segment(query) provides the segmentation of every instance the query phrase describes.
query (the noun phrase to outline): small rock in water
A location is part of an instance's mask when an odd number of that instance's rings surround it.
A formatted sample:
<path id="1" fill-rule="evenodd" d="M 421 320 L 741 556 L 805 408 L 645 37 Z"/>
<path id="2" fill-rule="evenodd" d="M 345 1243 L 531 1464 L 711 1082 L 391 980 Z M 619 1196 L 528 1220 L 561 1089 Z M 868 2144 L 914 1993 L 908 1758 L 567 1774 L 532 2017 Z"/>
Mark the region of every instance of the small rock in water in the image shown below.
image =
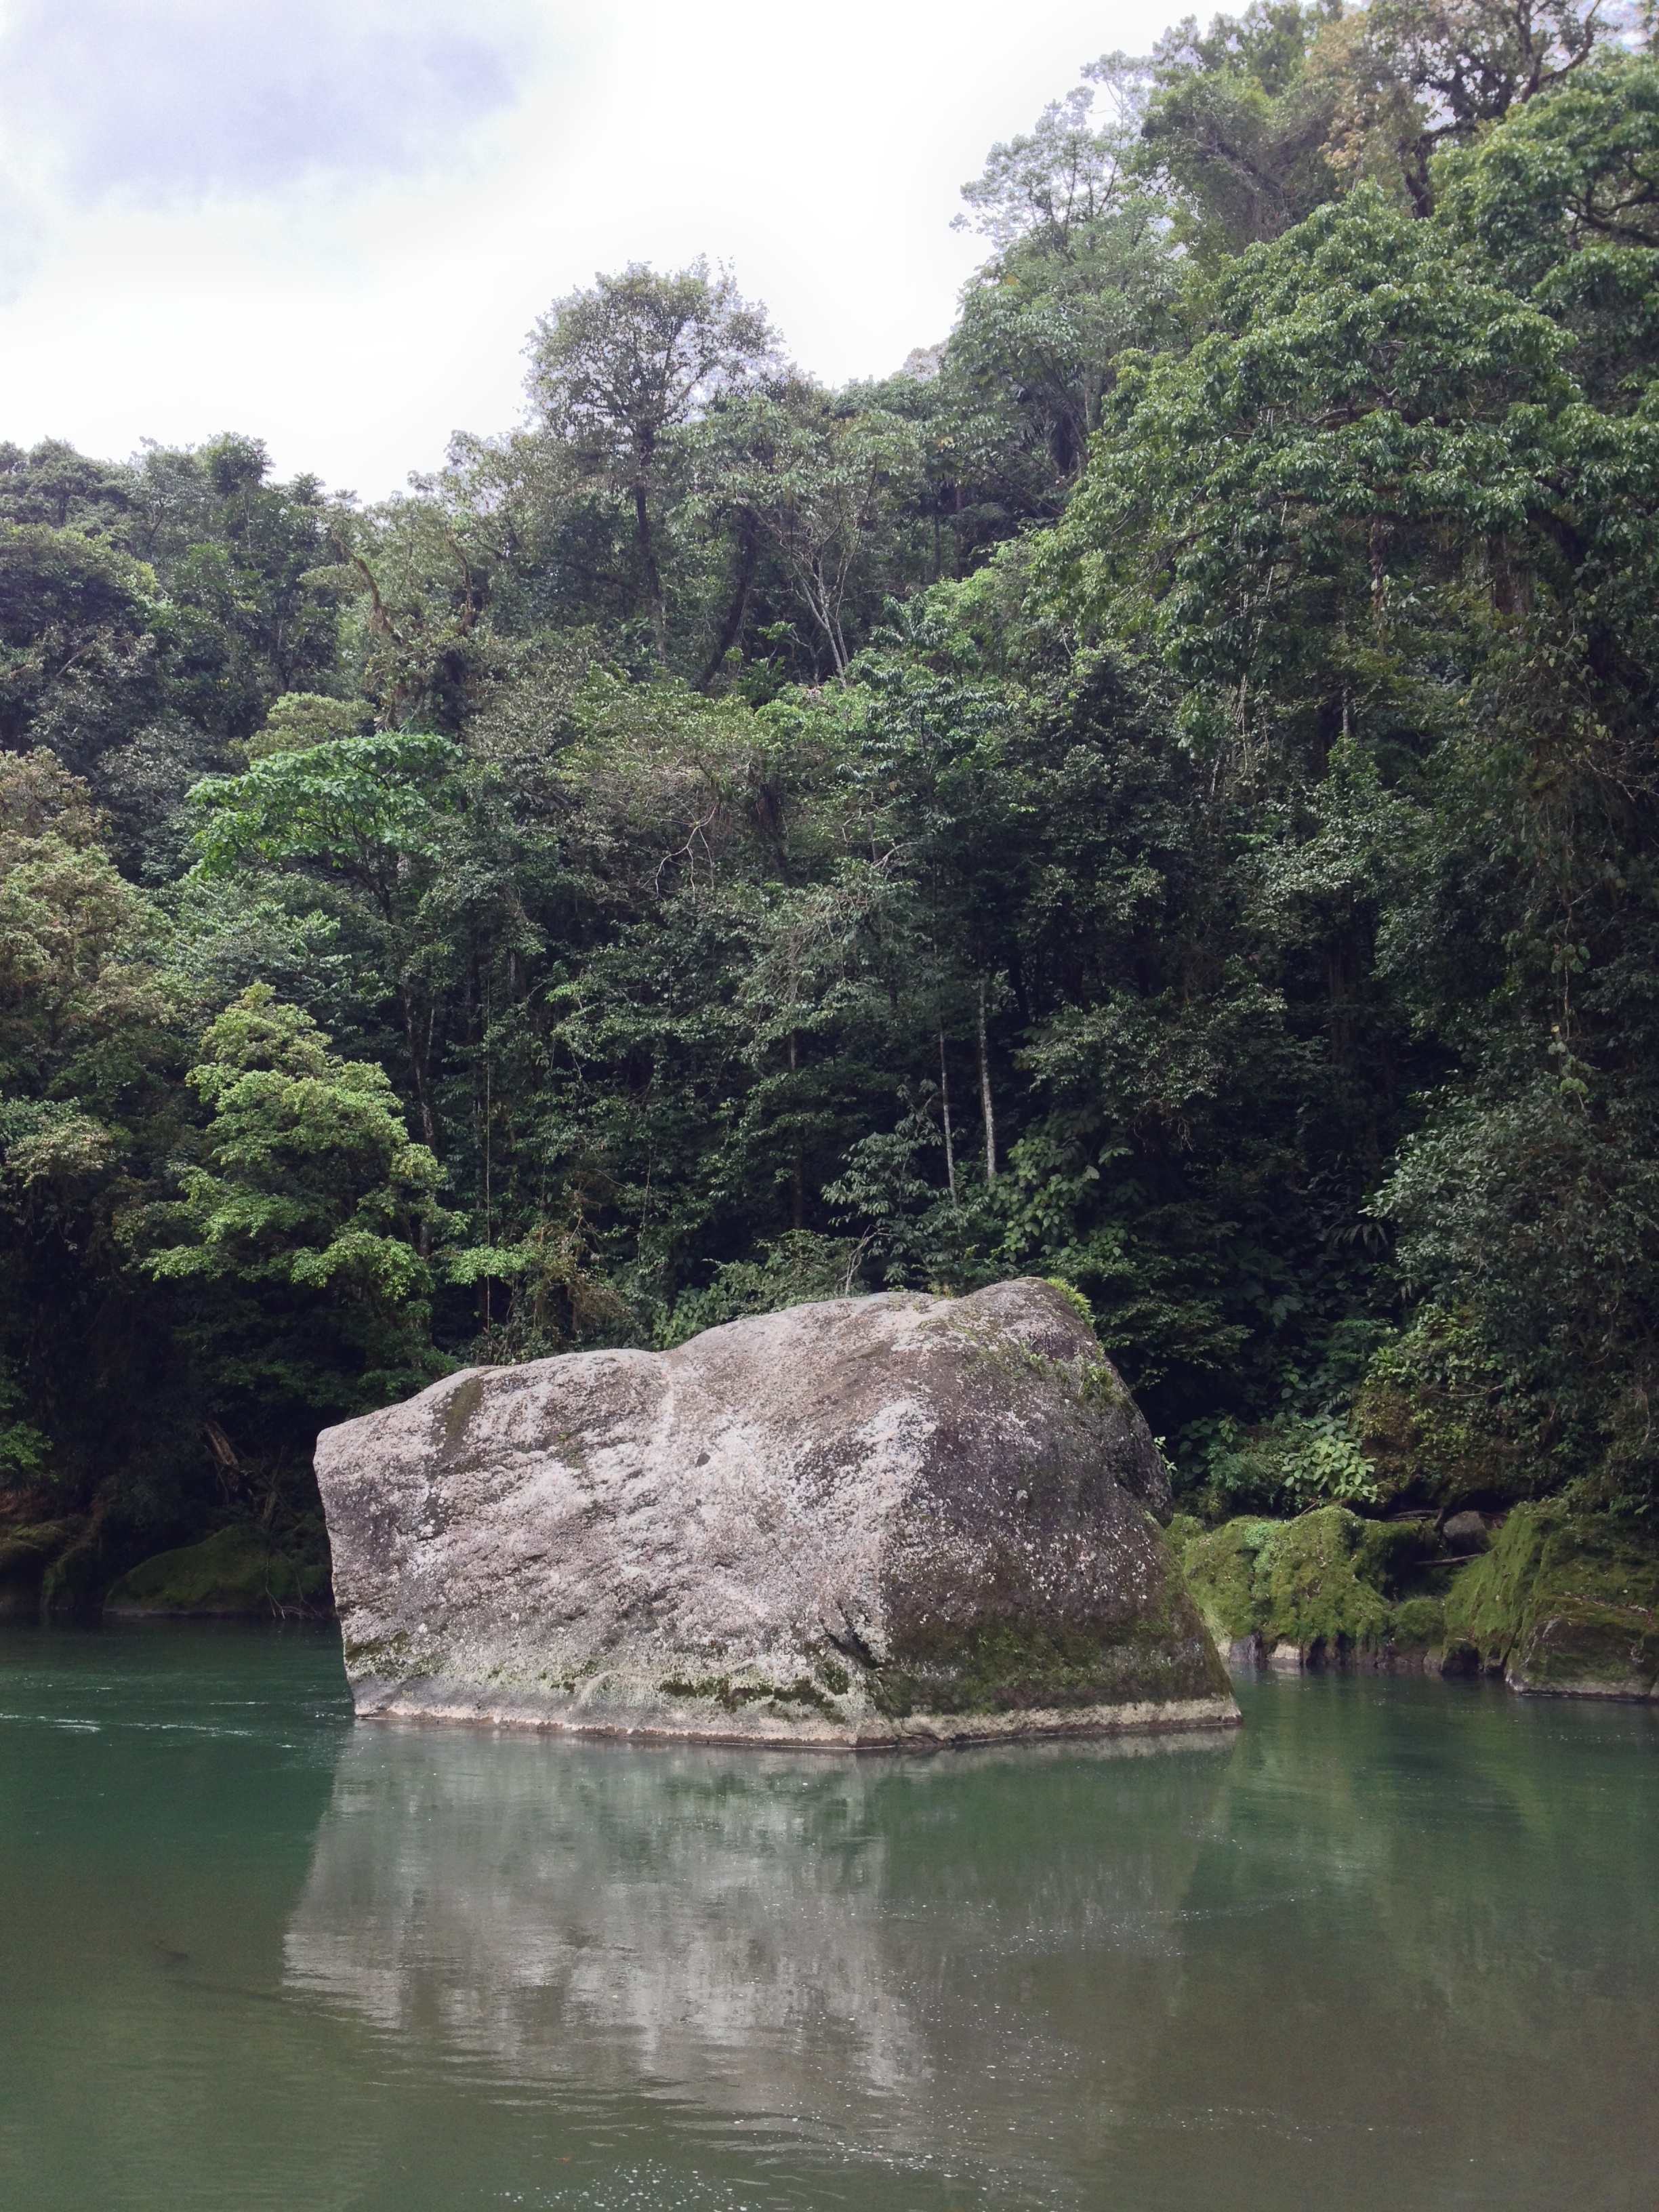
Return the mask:
<path id="1" fill-rule="evenodd" d="M 592 1734 L 869 1747 L 1140 1728 L 1203 1727 L 1237 1718 L 1226 1675 L 1158 1525 L 1171 1510 L 1168 1476 L 1145 1421 L 1068 1297 L 1030 1278 L 955 1299 L 898 1292 L 803 1306 L 714 1328 L 668 1353 L 607 1350 L 455 1375 L 400 1406 L 325 1431 L 316 1456 L 357 1712 L 519 1723 Z"/>

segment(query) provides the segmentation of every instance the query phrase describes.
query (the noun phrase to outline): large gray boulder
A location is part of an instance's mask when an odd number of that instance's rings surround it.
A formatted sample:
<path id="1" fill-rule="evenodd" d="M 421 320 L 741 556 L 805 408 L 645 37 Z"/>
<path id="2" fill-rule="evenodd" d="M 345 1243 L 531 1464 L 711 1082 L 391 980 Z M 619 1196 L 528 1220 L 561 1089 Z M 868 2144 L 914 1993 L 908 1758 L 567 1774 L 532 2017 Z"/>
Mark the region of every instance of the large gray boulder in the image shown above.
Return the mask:
<path id="1" fill-rule="evenodd" d="M 401 1405 L 324 1431 L 316 1452 L 349 1670 L 358 1713 L 512 1723 L 635 1737 L 872 1747 L 1151 1728 L 1209 1727 L 1237 1717 L 1225 1674 L 1164 1538 L 1169 1480 L 1143 1418 L 1065 1292 L 1029 1278 L 959 1298 L 896 1293 L 801 1306 L 709 1330 L 672 1352 L 599 1351 L 453 1376 Z"/>

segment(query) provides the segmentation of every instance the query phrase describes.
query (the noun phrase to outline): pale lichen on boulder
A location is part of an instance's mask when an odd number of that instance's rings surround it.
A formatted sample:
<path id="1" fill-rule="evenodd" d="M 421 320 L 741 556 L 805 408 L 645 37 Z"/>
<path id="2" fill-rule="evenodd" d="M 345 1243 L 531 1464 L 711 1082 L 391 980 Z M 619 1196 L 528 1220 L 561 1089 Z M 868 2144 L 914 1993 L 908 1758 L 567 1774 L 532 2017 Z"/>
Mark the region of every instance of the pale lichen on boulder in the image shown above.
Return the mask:
<path id="1" fill-rule="evenodd" d="M 1171 1509 L 1168 1475 L 1143 1418 L 1063 1290 L 1027 1279 L 956 1299 L 899 1292 L 802 1306 L 715 1328 L 672 1352 L 602 1351 L 455 1375 L 398 1407 L 325 1431 L 316 1455 L 349 1673 L 358 1713 L 520 1723 L 595 1734 L 871 1747 L 1154 1727 L 1209 1727 L 1237 1717 L 1226 1676 L 1161 1531 Z"/>

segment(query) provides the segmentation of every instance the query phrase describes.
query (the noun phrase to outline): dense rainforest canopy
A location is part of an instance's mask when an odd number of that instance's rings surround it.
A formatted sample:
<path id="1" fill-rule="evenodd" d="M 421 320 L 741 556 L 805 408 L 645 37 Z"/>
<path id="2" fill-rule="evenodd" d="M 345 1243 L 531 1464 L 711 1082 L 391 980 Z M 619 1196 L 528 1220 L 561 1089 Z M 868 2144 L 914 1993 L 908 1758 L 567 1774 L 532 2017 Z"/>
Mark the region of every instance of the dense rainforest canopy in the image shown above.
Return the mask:
<path id="1" fill-rule="evenodd" d="M 72 1529 L 58 1595 L 94 1595 L 132 1559 L 230 1519 L 304 1532 L 315 1431 L 466 1362 L 683 1337 L 737 1313 L 861 1286 L 968 1287 L 1024 1271 L 1076 1285 L 1201 1510 L 1543 1495 L 1641 1513 L 1659 1490 L 1651 1398 L 1659 1371 L 1659 60 L 1585 0 L 1255 0 L 1241 17 L 1177 25 L 1146 61 L 1107 56 L 963 191 L 987 248 L 951 333 L 884 381 L 824 389 L 724 270 L 628 268 L 553 304 L 532 332 L 522 426 L 453 441 L 445 470 L 380 506 L 278 480 L 249 436 L 106 465 L 58 444 L 0 447 L 0 1479 L 9 1518 Z"/>

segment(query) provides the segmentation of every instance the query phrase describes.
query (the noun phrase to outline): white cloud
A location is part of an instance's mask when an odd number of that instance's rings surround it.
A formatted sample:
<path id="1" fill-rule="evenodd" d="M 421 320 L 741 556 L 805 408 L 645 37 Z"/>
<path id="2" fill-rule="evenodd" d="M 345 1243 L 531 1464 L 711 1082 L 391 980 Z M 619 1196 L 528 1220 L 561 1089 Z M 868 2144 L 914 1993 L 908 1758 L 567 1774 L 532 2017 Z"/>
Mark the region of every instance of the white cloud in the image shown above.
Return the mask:
<path id="1" fill-rule="evenodd" d="M 203 188 L 215 131 L 168 169 L 142 195 L 128 167 L 88 168 L 79 186 L 48 185 L 53 229 L 23 290 L 0 314 L 0 437 L 65 436 L 94 453 L 126 453 L 144 435 L 192 442 L 228 426 L 265 437 L 283 471 L 307 469 L 375 496 L 439 461 L 453 428 L 502 428 L 518 417 L 524 334 L 552 298 L 633 258 L 678 267 L 701 252 L 731 263 L 745 293 L 765 300 L 797 360 L 827 380 L 884 373 L 945 331 L 980 244 L 948 228 L 960 184 L 977 171 L 991 141 L 1021 130 L 1103 48 L 1146 46 L 1171 12 L 1165 0 L 845 0 L 830 15 L 763 0 L 614 0 L 604 9 L 535 0 L 534 35 L 493 108 L 481 74 L 465 129 L 431 130 L 436 165 L 415 164 L 421 134 L 384 123 L 380 156 L 329 170 L 304 134 Z M 288 0 L 289 21 L 337 17 L 335 53 L 353 57 L 331 115 L 377 113 L 373 41 L 392 19 L 381 0 Z M 407 0 L 399 19 L 428 29 L 447 19 L 432 0 Z M 446 20 L 508 25 L 531 21 L 525 10 L 481 15 L 477 4 Z M 259 161 L 290 166 L 256 191 Z M 163 0 L 128 0 L 153 20 Z"/>
<path id="2" fill-rule="evenodd" d="M 84 203 L 118 191 L 146 202 L 273 191 L 320 176 L 355 178 L 416 172 L 443 164 L 458 138 L 520 96 L 545 18 L 534 0 L 15 0 L 0 33 L 0 108 L 10 136 L 45 161 L 70 198 Z"/>

